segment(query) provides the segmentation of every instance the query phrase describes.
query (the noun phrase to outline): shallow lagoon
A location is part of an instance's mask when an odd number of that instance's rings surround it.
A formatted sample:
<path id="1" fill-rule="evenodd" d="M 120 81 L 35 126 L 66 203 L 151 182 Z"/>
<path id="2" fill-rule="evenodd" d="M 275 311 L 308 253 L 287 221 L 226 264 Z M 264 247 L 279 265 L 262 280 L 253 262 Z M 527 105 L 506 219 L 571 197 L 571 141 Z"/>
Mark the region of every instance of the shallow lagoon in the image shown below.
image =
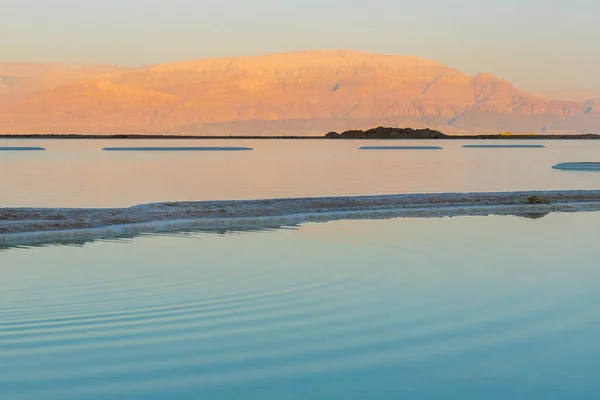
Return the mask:
<path id="1" fill-rule="evenodd" d="M 592 398 L 600 389 L 600 312 L 599 227 L 600 213 L 551 214 L 538 219 L 511 216 L 342 221 L 254 232 L 188 233 L 89 243 L 84 245 L 17 248 L 0 251 L 0 392 L 2 399 L 160 399 L 167 398 L 354 399 L 425 398 L 429 399 Z"/>
<path id="2" fill-rule="evenodd" d="M 558 171 L 551 167 L 561 162 L 600 161 L 600 141 L 529 141 L 525 143 L 546 145 L 544 149 L 464 149 L 462 145 L 489 143 L 481 141 L 446 140 L 442 141 L 346 140 L 52 140 L 30 140 L 0 140 L 0 146 L 38 146 L 48 149 L 43 152 L 0 152 L 0 207 L 120 207 L 143 203 L 171 201 L 233 199 L 411 193 L 579 189 L 600 189 L 600 173 L 585 171 Z M 115 146 L 130 147 L 198 147 L 250 147 L 255 151 L 225 152 L 102 152 L 102 148 Z M 360 146 L 441 146 L 443 151 L 363 151 Z M 501 144 L 526 144 L 521 141 L 502 141 Z"/>

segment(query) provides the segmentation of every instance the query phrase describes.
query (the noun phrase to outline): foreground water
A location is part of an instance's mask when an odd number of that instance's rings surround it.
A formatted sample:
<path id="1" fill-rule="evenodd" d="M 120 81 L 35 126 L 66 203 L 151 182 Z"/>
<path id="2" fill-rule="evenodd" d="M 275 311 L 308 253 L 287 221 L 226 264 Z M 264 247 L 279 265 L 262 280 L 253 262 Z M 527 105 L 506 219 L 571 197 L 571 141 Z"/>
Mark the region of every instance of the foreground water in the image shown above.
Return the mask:
<path id="1" fill-rule="evenodd" d="M 114 242 L 94 242 L 80 247 L 58 246 L 0 251 L 0 398 L 5 399 L 379 399 L 402 398 L 437 399 L 560 399 L 593 398 L 600 389 L 600 272 L 599 267 L 600 213 L 552 214 L 536 220 L 510 216 L 344 221 L 257 232 L 191 233 L 174 236 L 146 236 Z"/>
<path id="2" fill-rule="evenodd" d="M 481 141 L 447 140 L 443 141 L 281 140 L 14 140 L 0 140 L 0 146 L 38 146 L 48 149 L 43 152 L 0 152 L 0 207 L 120 207 L 143 203 L 169 201 L 235 199 L 404 193 L 580 189 L 600 189 L 600 173 L 587 171 L 553 171 L 552 166 L 561 162 L 600 161 L 600 141 L 527 141 L 527 144 L 543 144 L 547 148 L 513 149 L 467 149 L 463 145 L 485 143 Z M 195 146 L 231 146 L 250 147 L 255 151 L 233 152 L 102 152 L 102 147 L 124 147 L 137 146 L 176 147 Z M 362 145 L 442 146 L 444 150 L 428 151 L 380 151 L 358 150 Z M 523 144 L 523 141 L 502 141 L 501 144 Z"/>

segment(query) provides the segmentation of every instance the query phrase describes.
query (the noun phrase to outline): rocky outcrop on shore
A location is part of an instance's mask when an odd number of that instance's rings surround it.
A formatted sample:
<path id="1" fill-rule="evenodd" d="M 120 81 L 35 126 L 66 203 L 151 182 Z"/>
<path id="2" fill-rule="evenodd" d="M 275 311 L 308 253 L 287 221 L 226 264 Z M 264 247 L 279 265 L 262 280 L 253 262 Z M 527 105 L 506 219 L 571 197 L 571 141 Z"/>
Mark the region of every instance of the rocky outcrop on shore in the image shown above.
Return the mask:
<path id="1" fill-rule="evenodd" d="M 330 132 L 325 135 L 325 139 L 460 139 L 521 140 L 525 139 L 530 140 L 545 140 L 549 139 L 553 140 L 557 139 L 566 140 L 600 140 L 600 135 L 596 134 L 567 134 L 563 135 L 551 134 L 523 135 L 505 135 L 501 134 L 489 135 L 448 135 L 436 130 L 426 129 L 383 127 L 382 126 L 367 130 L 349 130 L 342 133 Z"/>
<path id="2" fill-rule="evenodd" d="M 395 128 L 377 127 L 366 131 L 360 130 L 350 130 L 342 133 L 332 132 L 328 133 L 325 137 L 329 139 L 447 139 L 449 136 L 439 131 L 429 129 Z"/>

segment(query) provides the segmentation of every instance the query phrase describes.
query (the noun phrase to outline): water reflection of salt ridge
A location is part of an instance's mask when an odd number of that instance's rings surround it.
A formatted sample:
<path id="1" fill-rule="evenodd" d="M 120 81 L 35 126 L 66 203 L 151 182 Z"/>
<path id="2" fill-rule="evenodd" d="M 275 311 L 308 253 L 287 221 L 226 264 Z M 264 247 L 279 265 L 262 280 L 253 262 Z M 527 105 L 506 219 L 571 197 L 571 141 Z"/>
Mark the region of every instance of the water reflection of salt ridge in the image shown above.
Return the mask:
<path id="1" fill-rule="evenodd" d="M 51 239 L 45 242 L 34 243 L 27 245 L 20 244 L 10 245 L 0 245 L 0 251 L 12 249 L 21 249 L 25 250 L 31 248 L 53 246 L 60 246 L 83 247 L 87 244 L 98 242 L 117 243 L 126 244 L 139 237 L 167 237 L 190 238 L 196 238 L 200 235 L 204 234 L 209 235 L 240 235 L 254 233 L 268 232 L 281 229 L 296 229 L 300 227 L 297 223 L 292 225 L 280 226 L 250 227 L 236 227 L 224 229 L 217 228 L 211 229 L 187 229 L 163 232 L 144 232 L 133 234 L 121 234 L 106 238 L 101 237 L 85 239 L 59 239 L 55 240 Z"/>
<path id="2" fill-rule="evenodd" d="M 50 239 L 46 241 L 26 245 L 20 244 L 12 244 L 4 245 L 0 244 L 0 252 L 11 249 L 25 249 L 38 247 L 53 246 L 65 246 L 82 247 L 89 243 L 100 242 L 113 242 L 125 244 L 138 237 L 159 237 L 163 236 L 168 237 L 195 238 L 198 234 L 219 235 L 236 235 L 267 232 L 284 229 L 299 229 L 301 224 L 292 224 L 288 225 L 276 226 L 235 227 L 224 229 L 215 228 L 213 229 L 186 229 L 161 232 L 142 232 L 134 234 L 119 234 L 109 237 L 103 237 L 83 239 Z M 539 219 L 551 214 L 548 212 L 528 212 L 526 213 L 507 213 L 503 214 L 491 213 L 489 215 L 496 215 L 515 216 L 530 219 Z M 421 217 L 424 218 L 440 218 L 436 216 L 431 217 Z M 381 219 L 388 219 L 390 217 L 381 217 Z M 380 219 L 374 216 L 372 219 Z"/>

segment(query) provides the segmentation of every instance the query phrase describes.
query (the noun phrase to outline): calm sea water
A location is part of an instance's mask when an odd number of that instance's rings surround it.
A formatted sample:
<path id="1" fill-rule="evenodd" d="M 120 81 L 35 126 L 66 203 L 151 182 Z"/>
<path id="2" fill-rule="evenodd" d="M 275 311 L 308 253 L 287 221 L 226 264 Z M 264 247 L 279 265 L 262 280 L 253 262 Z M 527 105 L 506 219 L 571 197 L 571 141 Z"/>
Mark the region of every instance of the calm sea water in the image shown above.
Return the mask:
<path id="1" fill-rule="evenodd" d="M 125 241 L 89 243 L 81 247 L 59 246 L 0 250 L 0 399 L 9 399 L 504 399 L 591 399 L 600 391 L 600 246 L 600 213 L 554 214 L 535 220 L 516 217 L 474 217 L 335 222 L 259 232 L 197 233 L 175 236 L 144 236 Z"/>
<path id="2" fill-rule="evenodd" d="M 532 142 L 547 145 L 545 149 L 463 149 L 464 144 L 481 144 L 481 141 L 353 141 L 297 140 L 112 140 L 0 140 L 0 146 L 42 146 L 47 152 L 0 152 L 0 206 L 96 207 L 123 206 L 152 202 L 186 200 L 233 199 L 424 192 L 529 190 L 536 189 L 600 189 L 600 172 L 573 172 L 552 170 L 551 166 L 564 161 L 600 161 L 600 141 L 554 141 Z M 249 152 L 199 152 L 143 153 L 101 152 L 101 148 L 109 146 L 247 146 L 255 149 Z M 368 151 L 357 149 L 365 145 L 431 145 L 445 147 L 440 151 Z"/>
<path id="3" fill-rule="evenodd" d="M 435 399 L 557 399 L 594 398 L 600 390 L 600 269 L 600 213 L 551 214 L 537 220 L 518 217 L 479 217 L 342 221 L 252 232 L 202 232 L 152 236 L 65 246 L 0 249 L 0 399 L 379 399 L 402 398 Z M 559 162 L 600 160 L 600 143 L 584 141 L 545 141 L 546 149 L 462 149 L 466 141 L 402 141 L 402 145 L 440 145 L 442 151 L 362 151 L 357 149 L 374 141 L 206 141 L 0 140 L 0 146 L 22 145 L 46 147 L 46 152 L 0 152 L 0 206 L 121 206 L 160 201 L 402 193 L 552 189 L 600 189 L 600 173 L 556 171 L 550 167 Z M 106 153 L 99 149 L 110 146 L 249 146 L 252 152 Z M 377 145 L 397 145 L 398 141 L 377 141 Z"/>

